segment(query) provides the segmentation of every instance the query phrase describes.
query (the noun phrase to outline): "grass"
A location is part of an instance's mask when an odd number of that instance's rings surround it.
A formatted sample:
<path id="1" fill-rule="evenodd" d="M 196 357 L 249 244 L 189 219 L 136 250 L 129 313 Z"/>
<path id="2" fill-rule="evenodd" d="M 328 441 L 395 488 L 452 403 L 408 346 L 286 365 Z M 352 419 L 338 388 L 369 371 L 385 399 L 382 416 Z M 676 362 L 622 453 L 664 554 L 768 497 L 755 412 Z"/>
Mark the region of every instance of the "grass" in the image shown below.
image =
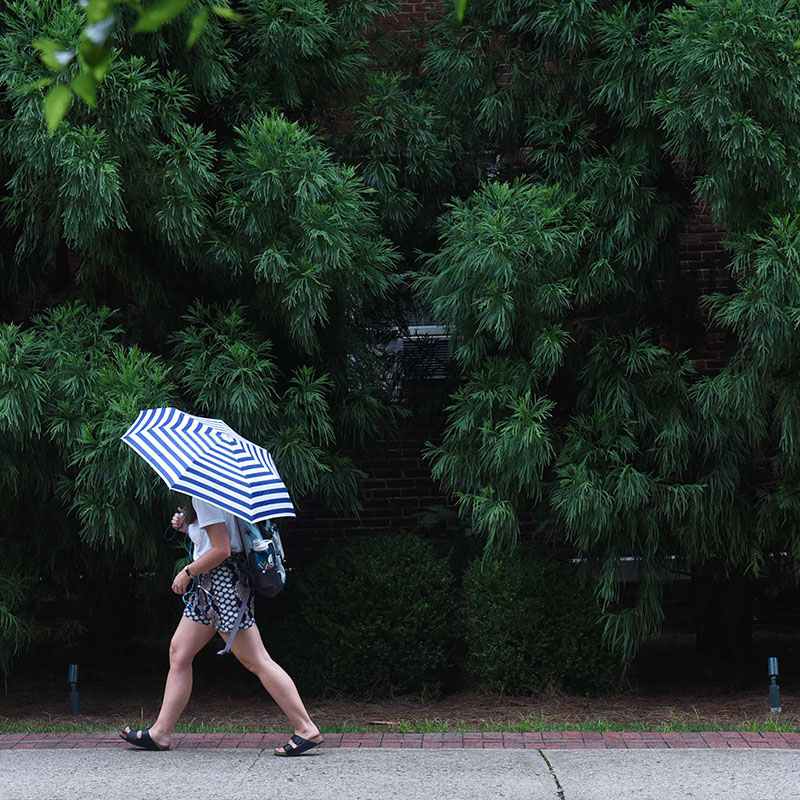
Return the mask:
<path id="1" fill-rule="evenodd" d="M 696 722 L 675 718 L 653 726 L 642 721 L 625 723 L 601 718 L 593 719 L 555 720 L 544 716 L 528 715 L 513 721 L 499 722 L 485 719 L 478 724 L 441 718 L 400 720 L 390 725 L 367 725 L 344 722 L 320 726 L 323 733 L 397 732 L 408 733 L 511 732 L 554 732 L 573 731 L 596 732 L 706 732 L 723 731 L 772 732 L 800 732 L 800 727 L 774 717 L 750 720 L 738 725 L 720 725 L 714 721 L 702 721 L 698 714 Z M 73 723 L 53 722 L 20 722 L 7 717 L 0 717 L 0 734 L 25 733 L 90 733 L 117 732 L 117 727 L 77 720 Z M 277 726 L 265 731 L 263 727 L 226 722 L 188 720 L 178 725 L 175 730 L 179 733 L 290 733 L 289 727 Z M 132 727 L 146 727 L 149 720 L 141 719 L 131 724 Z"/>
<path id="2" fill-rule="evenodd" d="M 395 726 L 386 726 L 386 730 L 414 733 L 424 732 L 555 732 L 572 731 L 595 732 L 707 732 L 724 731 L 773 732 L 800 732 L 800 727 L 774 718 L 759 720 L 748 720 L 738 725 L 721 725 L 714 721 L 704 721 L 698 718 L 694 723 L 675 718 L 653 726 L 643 721 L 623 722 L 604 719 L 581 719 L 557 721 L 547 717 L 531 715 L 522 717 L 515 721 L 498 722 L 484 719 L 480 725 L 442 719 L 402 720 Z"/>

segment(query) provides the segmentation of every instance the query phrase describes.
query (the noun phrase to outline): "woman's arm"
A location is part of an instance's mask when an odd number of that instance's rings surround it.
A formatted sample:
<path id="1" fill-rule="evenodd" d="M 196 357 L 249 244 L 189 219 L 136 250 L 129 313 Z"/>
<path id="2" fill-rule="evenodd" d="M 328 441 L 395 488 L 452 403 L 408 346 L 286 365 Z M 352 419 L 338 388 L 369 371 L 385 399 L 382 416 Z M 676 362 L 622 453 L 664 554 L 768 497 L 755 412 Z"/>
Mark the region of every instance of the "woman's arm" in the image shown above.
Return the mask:
<path id="1" fill-rule="evenodd" d="M 224 522 L 209 524 L 205 529 L 212 546 L 209 550 L 188 566 L 193 576 L 209 571 L 223 562 L 231 555 L 230 537 Z M 172 586 L 172 590 L 179 595 L 185 593 L 191 580 L 184 569 L 175 576 Z"/>

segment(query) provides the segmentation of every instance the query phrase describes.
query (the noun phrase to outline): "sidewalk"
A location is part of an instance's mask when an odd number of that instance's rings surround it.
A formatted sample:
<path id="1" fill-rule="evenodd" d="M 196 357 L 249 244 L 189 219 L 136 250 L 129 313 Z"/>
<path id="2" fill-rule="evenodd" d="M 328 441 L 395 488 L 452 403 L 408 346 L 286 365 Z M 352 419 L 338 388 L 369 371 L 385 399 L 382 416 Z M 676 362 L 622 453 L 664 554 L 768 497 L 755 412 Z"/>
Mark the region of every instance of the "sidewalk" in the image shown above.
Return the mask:
<path id="1" fill-rule="evenodd" d="M 287 737 L 275 734 L 187 734 L 176 738 L 171 752 L 155 753 L 128 748 L 115 734 L 0 735 L 0 800 L 172 800 L 176 797 L 190 797 L 194 800 L 255 800 L 264 796 L 285 800 L 555 800 L 689 800 L 800 800 L 800 734 L 716 733 L 687 734 L 559 732 L 538 734 L 479 733 L 449 734 L 326 734 L 326 745 L 300 758 L 275 759 L 271 749 Z"/>

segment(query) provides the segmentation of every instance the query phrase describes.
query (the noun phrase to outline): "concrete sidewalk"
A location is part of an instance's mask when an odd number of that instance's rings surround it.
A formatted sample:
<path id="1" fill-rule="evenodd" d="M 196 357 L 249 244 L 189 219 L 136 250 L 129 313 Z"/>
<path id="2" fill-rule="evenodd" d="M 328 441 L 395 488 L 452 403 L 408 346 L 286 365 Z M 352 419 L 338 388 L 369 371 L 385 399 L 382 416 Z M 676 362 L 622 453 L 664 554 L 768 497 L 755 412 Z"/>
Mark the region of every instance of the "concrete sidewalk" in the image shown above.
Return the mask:
<path id="1" fill-rule="evenodd" d="M 296 759 L 278 759 L 272 755 L 272 734 L 262 742 L 234 740 L 236 747 L 179 746 L 167 753 L 139 751 L 101 735 L 94 745 L 85 737 L 83 747 L 39 739 L 37 746 L 17 746 L 0 750 L 0 800 L 172 800 L 187 797 L 197 800 L 255 800 L 266 796 L 286 800 L 501 800 L 679 800 L 800 800 L 800 751 L 787 746 L 678 748 L 672 749 L 661 746 L 632 749 L 567 749 L 565 739 L 556 747 L 503 746 L 473 747 L 346 747 L 343 734 L 338 741 Z"/>

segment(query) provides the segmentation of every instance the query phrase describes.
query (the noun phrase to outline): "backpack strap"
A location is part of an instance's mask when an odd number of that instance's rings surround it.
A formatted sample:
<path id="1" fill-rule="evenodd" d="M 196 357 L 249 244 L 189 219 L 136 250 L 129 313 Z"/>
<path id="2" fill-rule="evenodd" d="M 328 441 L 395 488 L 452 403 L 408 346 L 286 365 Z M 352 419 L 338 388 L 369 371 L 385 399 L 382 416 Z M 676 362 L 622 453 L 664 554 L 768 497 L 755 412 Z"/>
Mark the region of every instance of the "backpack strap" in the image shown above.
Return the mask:
<path id="1" fill-rule="evenodd" d="M 224 655 L 229 652 L 233 643 L 235 636 L 241 625 L 247 606 L 247 599 L 245 598 L 241 604 L 235 620 L 233 628 L 227 641 L 225 647 L 221 650 L 217 651 L 217 655 Z"/>
<path id="2" fill-rule="evenodd" d="M 243 552 L 247 554 L 251 549 L 251 544 L 250 537 L 245 527 L 247 523 L 239 517 L 235 517 L 235 519 L 242 544 Z"/>
<path id="3" fill-rule="evenodd" d="M 227 641 L 225 647 L 221 650 L 217 651 L 217 655 L 224 655 L 230 652 L 235 636 L 241 625 L 247 606 L 247 598 L 241 604 L 234 622 L 233 628 Z M 243 522 L 240 518 L 236 517 L 236 521 L 242 543 L 244 553 L 249 553 L 250 549 L 250 537 L 246 535 L 242 527 Z"/>

